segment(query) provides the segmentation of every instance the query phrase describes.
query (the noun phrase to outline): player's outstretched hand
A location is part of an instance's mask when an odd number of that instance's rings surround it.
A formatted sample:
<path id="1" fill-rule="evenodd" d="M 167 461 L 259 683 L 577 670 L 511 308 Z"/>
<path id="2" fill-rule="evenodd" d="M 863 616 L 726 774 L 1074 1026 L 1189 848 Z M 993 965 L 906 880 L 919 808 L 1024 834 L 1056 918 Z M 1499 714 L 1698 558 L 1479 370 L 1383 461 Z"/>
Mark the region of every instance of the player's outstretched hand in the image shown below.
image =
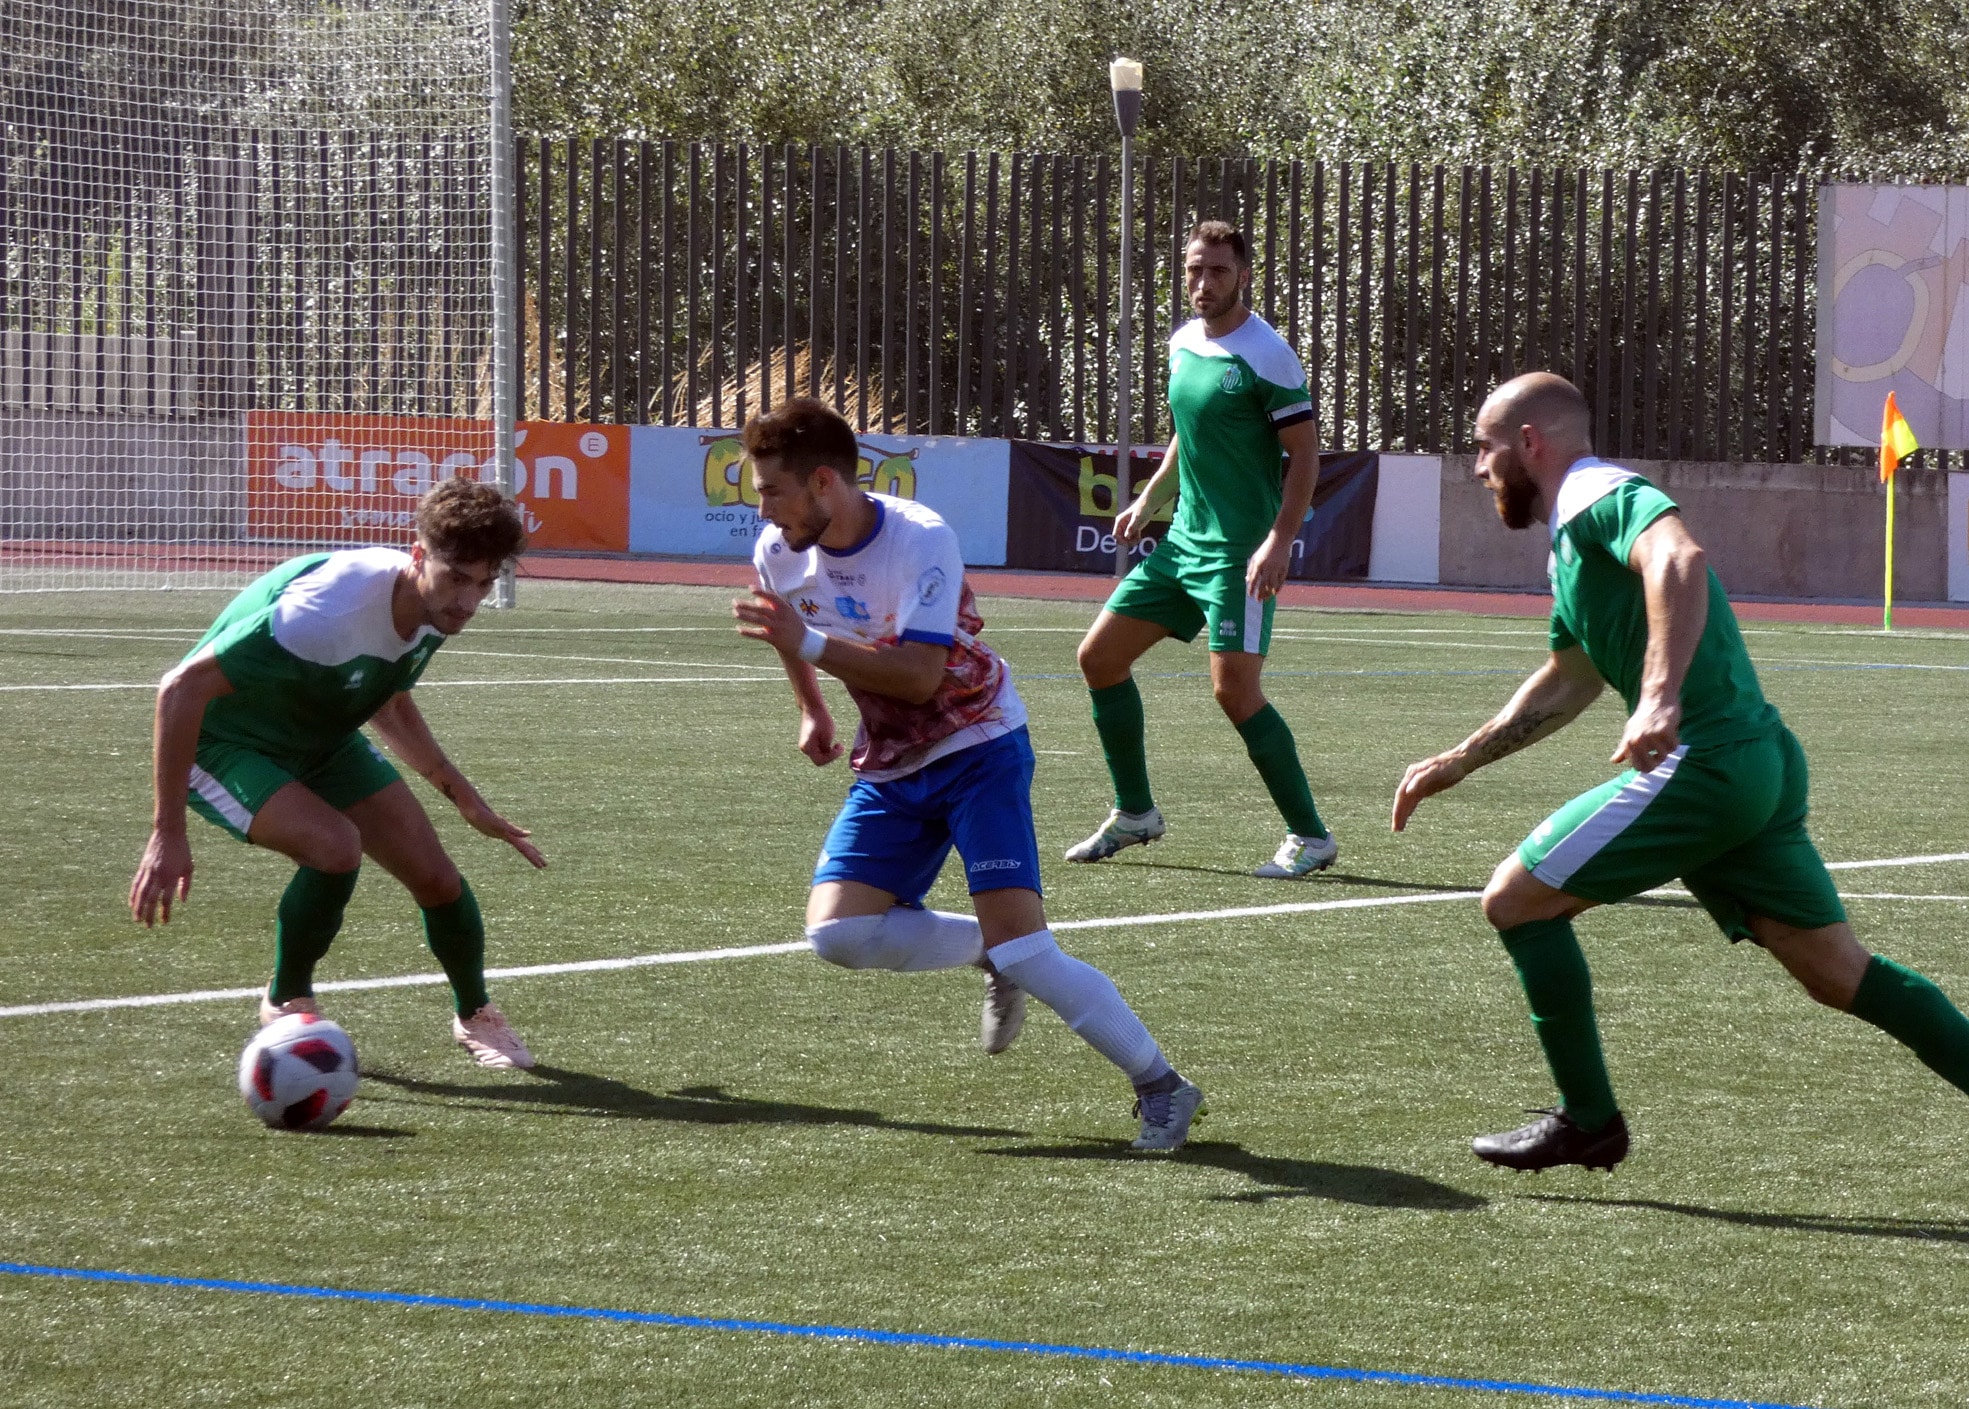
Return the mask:
<path id="1" fill-rule="evenodd" d="M 1468 770 L 1462 763 L 1443 754 L 1409 765 L 1393 800 L 1392 831 L 1403 832 L 1411 815 L 1422 800 L 1453 787 L 1467 775 Z"/>
<path id="2" fill-rule="evenodd" d="M 460 802 L 459 811 L 466 821 L 482 834 L 508 843 L 536 869 L 543 869 L 548 865 L 544 856 L 530 840 L 530 832 L 505 819 L 490 808 L 483 800 L 475 795 Z"/>
<path id="3" fill-rule="evenodd" d="M 845 750 L 838 740 L 831 715 L 814 716 L 802 715 L 797 747 L 816 767 L 823 767 L 841 757 Z"/>
<path id="4" fill-rule="evenodd" d="M 1652 703 L 1644 699 L 1627 722 L 1619 746 L 1610 758 L 1611 764 L 1623 764 L 1642 773 L 1654 771 L 1679 744 L 1680 705 Z"/>
<path id="5" fill-rule="evenodd" d="M 735 599 L 732 608 L 741 635 L 751 639 L 766 641 L 786 656 L 796 655 L 805 636 L 806 626 L 789 602 L 753 587 L 748 597 Z"/>
<path id="6" fill-rule="evenodd" d="M 174 898 L 181 900 L 188 898 L 192 878 L 193 864 L 188 839 L 183 835 L 168 836 L 153 830 L 130 889 L 129 902 L 133 918 L 150 928 L 157 922 L 168 923 Z"/>

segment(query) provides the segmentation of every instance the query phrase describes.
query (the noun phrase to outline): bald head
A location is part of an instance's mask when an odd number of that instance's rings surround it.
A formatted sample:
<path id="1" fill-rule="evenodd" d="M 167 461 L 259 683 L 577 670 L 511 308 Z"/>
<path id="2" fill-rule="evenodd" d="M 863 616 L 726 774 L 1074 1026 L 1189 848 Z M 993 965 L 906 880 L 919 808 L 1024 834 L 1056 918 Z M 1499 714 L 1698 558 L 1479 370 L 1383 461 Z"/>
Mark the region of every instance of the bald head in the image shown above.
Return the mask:
<path id="1" fill-rule="evenodd" d="M 1515 378 L 1498 387 L 1487 399 L 1478 416 L 1479 425 L 1504 438 L 1513 436 L 1523 426 L 1533 426 L 1555 451 L 1565 455 L 1567 461 L 1592 451 L 1590 410 L 1583 394 L 1569 381 L 1550 372 L 1530 372 Z"/>

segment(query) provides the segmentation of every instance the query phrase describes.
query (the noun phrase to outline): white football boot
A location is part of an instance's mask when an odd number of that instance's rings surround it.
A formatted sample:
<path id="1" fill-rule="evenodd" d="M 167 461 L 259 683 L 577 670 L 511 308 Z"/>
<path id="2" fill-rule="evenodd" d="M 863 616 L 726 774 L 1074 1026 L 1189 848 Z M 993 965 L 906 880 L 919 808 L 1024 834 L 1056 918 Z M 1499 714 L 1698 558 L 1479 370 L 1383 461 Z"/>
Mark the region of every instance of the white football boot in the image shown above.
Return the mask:
<path id="1" fill-rule="evenodd" d="M 1252 873 L 1254 877 L 1272 879 L 1298 879 L 1326 869 L 1338 858 L 1337 840 L 1331 835 L 1324 838 L 1310 838 L 1289 832 L 1272 861 L 1260 866 Z"/>
<path id="2" fill-rule="evenodd" d="M 1026 993 L 1014 983 L 986 964 L 986 993 L 980 1023 L 980 1046 L 987 1055 L 996 1055 L 1008 1049 L 1021 1033 L 1026 1014 Z"/>
<path id="3" fill-rule="evenodd" d="M 453 1039 L 464 1047 L 479 1065 L 492 1069 L 531 1068 L 535 1065 L 534 1057 L 497 1007 L 488 1002 L 467 1018 L 452 1018 Z"/>
<path id="4" fill-rule="evenodd" d="M 296 1014 L 319 1015 L 316 999 L 311 996 L 297 997 L 276 1005 L 263 992 L 259 1006 L 259 1026 L 263 1028 L 284 1017 Z"/>
<path id="5" fill-rule="evenodd" d="M 1168 1092 L 1139 1094 L 1134 1108 L 1141 1121 L 1140 1132 L 1131 1145 L 1134 1150 L 1165 1153 L 1175 1151 L 1185 1143 L 1192 1123 L 1204 1110 L 1204 1095 L 1200 1088 L 1180 1077 L 1177 1086 Z"/>
<path id="6" fill-rule="evenodd" d="M 1143 813 L 1128 813 L 1115 808 L 1096 832 L 1064 853 L 1067 862 L 1090 863 L 1104 860 L 1126 848 L 1151 842 L 1165 835 L 1166 827 L 1158 809 L 1152 807 Z"/>

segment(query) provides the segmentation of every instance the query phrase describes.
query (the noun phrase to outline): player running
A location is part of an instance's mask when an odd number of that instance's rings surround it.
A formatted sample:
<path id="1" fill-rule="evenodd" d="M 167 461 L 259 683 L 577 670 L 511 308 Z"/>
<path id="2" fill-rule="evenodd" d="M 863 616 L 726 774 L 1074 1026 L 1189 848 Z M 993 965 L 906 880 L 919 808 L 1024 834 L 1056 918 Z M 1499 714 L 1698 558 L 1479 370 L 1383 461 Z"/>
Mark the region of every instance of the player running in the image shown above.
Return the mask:
<path id="1" fill-rule="evenodd" d="M 358 730 L 370 723 L 395 753 L 430 781 L 477 831 L 509 843 L 536 868 L 547 864 L 525 831 L 496 814 L 438 745 L 410 693 L 438 646 L 469 623 L 506 562 L 524 550 L 525 533 L 516 505 L 491 486 L 455 477 L 426 493 L 416 510 L 416 541 L 407 553 L 383 547 L 306 555 L 285 562 L 251 584 L 228 605 L 190 654 L 161 681 L 154 717 L 154 826 L 129 894 L 132 913 L 147 926 L 169 920 L 173 900 L 189 897 L 193 865 L 185 820 L 186 806 L 234 837 L 287 855 L 298 867 L 277 908 L 275 973 L 259 1007 L 262 1026 L 288 1013 L 316 1013 L 312 976 L 339 929 L 365 853 L 401 882 L 420 906 L 428 945 L 450 980 L 456 1007 L 451 1033 L 482 1067 L 532 1067 L 535 1059 L 487 994 L 484 979 L 484 928 L 477 902 L 405 781 Z"/>
<path id="2" fill-rule="evenodd" d="M 1187 642 L 1206 629 L 1213 694 L 1241 737 L 1289 832 L 1273 859 L 1252 873 L 1263 878 L 1298 878 L 1329 867 L 1338 847 L 1319 815 L 1289 725 L 1263 694 L 1260 677 L 1270 639 L 1277 594 L 1289 571 L 1293 546 L 1313 496 L 1319 472 L 1317 425 L 1303 366 L 1289 344 L 1242 303 L 1252 272 L 1244 237 L 1226 222 L 1211 220 L 1192 228 L 1186 250 L 1186 288 L 1197 316 L 1170 340 L 1169 400 L 1175 433 L 1155 474 L 1115 519 L 1116 538 L 1133 545 L 1172 495 L 1181 493 L 1174 520 L 1156 548 L 1117 587 L 1079 647 L 1078 663 L 1091 695 L 1092 714 L 1114 786 L 1114 809 L 1096 832 L 1064 853 L 1070 862 L 1097 862 L 1166 833 L 1148 780 L 1143 703 L 1131 666 L 1159 641 L 1171 636 Z"/>
<path id="3" fill-rule="evenodd" d="M 1969 1092 L 1969 1022 L 1929 979 L 1859 946 L 1824 864 L 1806 833 L 1808 767 L 1798 742 L 1763 695 L 1726 596 L 1671 500 L 1648 481 L 1591 453 L 1589 408 L 1576 387 L 1552 374 L 1534 373 L 1509 381 L 1490 396 L 1476 418 L 1477 476 L 1493 491 L 1499 516 L 1513 530 L 1546 521 L 1552 534 L 1550 656 L 1498 715 L 1454 748 L 1408 767 L 1393 803 L 1393 828 L 1402 831 L 1418 802 L 1565 726 L 1612 683 L 1629 715 L 1613 760 L 1627 771 L 1553 812 L 1494 872 L 1482 906 L 1517 968 L 1562 1104 L 1522 1128 L 1475 1139 L 1474 1153 L 1492 1164 L 1531 1171 L 1569 1163 L 1610 1169 L 1626 1155 L 1630 1141 L 1605 1068 L 1593 1010 L 1589 972 L 1571 925 L 1574 915 L 1680 878 L 1732 941 L 1749 939 L 1765 948 L 1819 1002 L 1879 1026 L 1955 1086 Z"/>
<path id="4" fill-rule="evenodd" d="M 848 423 L 819 401 L 799 398 L 749 422 L 743 435 L 766 526 L 753 554 L 761 586 L 733 604 L 741 635 L 770 643 L 779 653 L 801 713 L 797 747 L 818 767 L 843 754 L 815 667 L 841 680 L 860 711 L 849 796 L 823 842 L 807 907 L 806 934 L 819 957 L 846 968 L 915 971 L 979 966 L 988 976 L 980 1043 L 989 1054 L 1005 1050 L 1019 1034 L 1029 991 L 1131 1080 L 1137 1094 L 1137 1150 L 1172 1151 L 1183 1145 L 1203 1094 L 1169 1065 L 1149 1032 L 1105 974 L 1061 951 L 1044 918 L 1030 790 L 1034 764 L 1024 708 L 1003 661 L 985 644 L 955 534 L 936 514 L 911 501 L 864 492 L 857 482 L 859 447 Z M 954 846 L 964 864 L 976 918 L 925 909 L 921 902 Z"/>

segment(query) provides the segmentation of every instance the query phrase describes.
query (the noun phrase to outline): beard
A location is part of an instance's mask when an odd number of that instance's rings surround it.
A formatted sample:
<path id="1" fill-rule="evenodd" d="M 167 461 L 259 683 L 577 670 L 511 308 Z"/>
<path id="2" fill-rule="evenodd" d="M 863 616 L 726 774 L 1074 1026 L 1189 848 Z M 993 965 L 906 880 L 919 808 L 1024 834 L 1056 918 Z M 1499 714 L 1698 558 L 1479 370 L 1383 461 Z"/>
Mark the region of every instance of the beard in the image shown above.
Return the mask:
<path id="1" fill-rule="evenodd" d="M 804 515 L 797 525 L 781 525 L 783 540 L 792 552 L 804 552 L 814 547 L 822 535 L 831 527 L 832 519 L 815 505 L 808 514 Z"/>
<path id="2" fill-rule="evenodd" d="M 1513 466 L 1514 473 L 1498 476 L 1492 487 L 1497 513 L 1506 527 L 1513 530 L 1529 528 L 1534 521 L 1537 492 L 1535 485 L 1521 467 Z"/>
<path id="3" fill-rule="evenodd" d="M 1224 298 L 1213 301 L 1206 296 L 1191 299 L 1193 310 L 1207 322 L 1221 319 L 1238 306 L 1240 301 L 1240 290 L 1234 287 Z"/>

